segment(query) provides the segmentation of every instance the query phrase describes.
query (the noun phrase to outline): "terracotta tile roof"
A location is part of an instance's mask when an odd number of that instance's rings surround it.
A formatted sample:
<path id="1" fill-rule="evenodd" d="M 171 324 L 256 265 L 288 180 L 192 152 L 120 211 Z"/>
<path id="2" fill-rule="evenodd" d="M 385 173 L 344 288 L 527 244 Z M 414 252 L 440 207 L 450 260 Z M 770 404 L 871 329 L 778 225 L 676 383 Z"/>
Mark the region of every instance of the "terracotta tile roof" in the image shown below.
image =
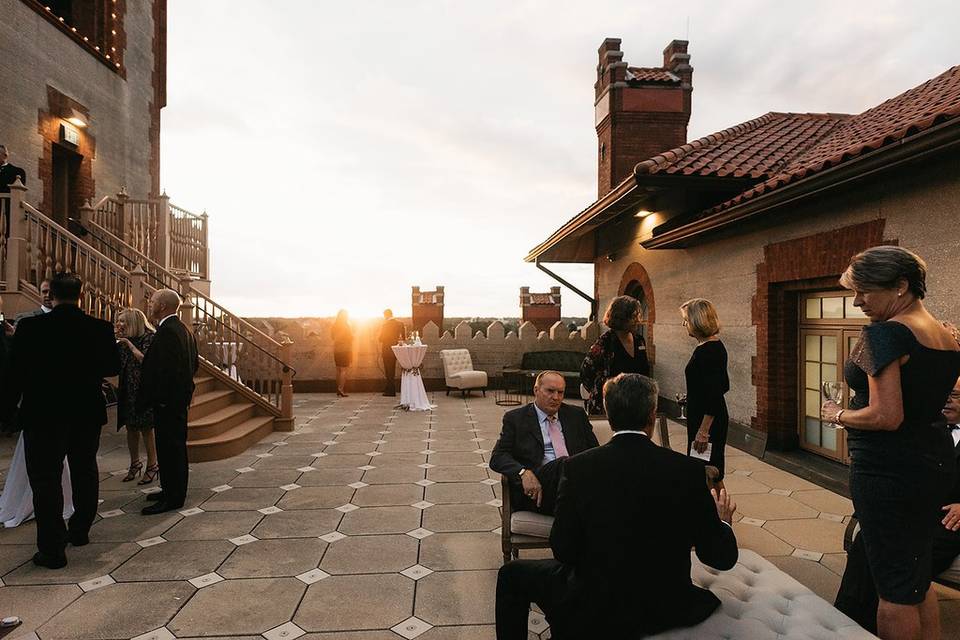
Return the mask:
<path id="1" fill-rule="evenodd" d="M 681 81 L 678 76 L 663 68 L 650 68 L 628 67 L 626 74 L 626 81 L 640 83 L 656 83 L 677 84 Z"/>
<path id="2" fill-rule="evenodd" d="M 803 114 L 770 112 L 760 117 L 699 139 L 658 155 L 637 165 L 635 171 L 637 175 L 664 173 L 672 174 L 765 179 L 778 173 L 799 155 L 827 136 L 842 122 L 851 116 L 843 114 Z"/>
<path id="3" fill-rule="evenodd" d="M 726 209 L 820 171 L 838 165 L 862 154 L 895 143 L 960 115 L 960 64 L 938 76 L 883 103 L 841 123 L 819 142 L 794 158 L 777 174 L 737 196 L 709 210 L 715 212 Z"/>

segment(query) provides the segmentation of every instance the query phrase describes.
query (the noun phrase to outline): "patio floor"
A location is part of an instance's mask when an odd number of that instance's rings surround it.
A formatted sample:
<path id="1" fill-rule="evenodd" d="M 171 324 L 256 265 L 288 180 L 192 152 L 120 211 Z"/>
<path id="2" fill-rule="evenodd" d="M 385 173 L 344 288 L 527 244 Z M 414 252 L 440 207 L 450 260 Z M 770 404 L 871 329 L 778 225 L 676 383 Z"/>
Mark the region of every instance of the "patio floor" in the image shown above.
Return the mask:
<path id="1" fill-rule="evenodd" d="M 0 532 L 0 615 L 19 615 L 25 623 L 8 638 L 70 639 L 265 638 L 476 640 L 493 638 L 495 572 L 500 565 L 499 478 L 485 467 L 505 410 L 488 397 L 463 399 L 436 394 L 433 413 L 399 413 L 387 397 L 360 393 L 339 401 L 327 394 L 298 394 L 295 399 L 296 432 L 274 434 L 235 459 L 191 465 L 189 500 L 182 512 L 150 517 L 138 515 L 145 498 L 139 487 L 119 482 L 128 463 L 124 435 L 105 427 L 101 449 L 101 517 L 93 526 L 88 547 L 67 549 L 69 565 L 59 572 L 36 568 L 29 561 L 35 549 L 33 522 Z M 844 523 L 853 510 L 850 501 L 730 447 L 727 484 L 739 507 L 734 527 L 741 547 L 755 550 L 827 600 L 833 601 L 845 562 L 842 546 Z M 960 637 L 960 593 L 940 589 L 944 638 Z M 0 470 L 8 467 L 15 440 L 0 440 Z M 676 449 L 686 442 L 680 425 L 671 423 L 671 439 Z M 532 629 L 543 629 L 543 620 L 532 616 Z M 527 552 L 522 557 L 544 557 L 548 552 Z"/>

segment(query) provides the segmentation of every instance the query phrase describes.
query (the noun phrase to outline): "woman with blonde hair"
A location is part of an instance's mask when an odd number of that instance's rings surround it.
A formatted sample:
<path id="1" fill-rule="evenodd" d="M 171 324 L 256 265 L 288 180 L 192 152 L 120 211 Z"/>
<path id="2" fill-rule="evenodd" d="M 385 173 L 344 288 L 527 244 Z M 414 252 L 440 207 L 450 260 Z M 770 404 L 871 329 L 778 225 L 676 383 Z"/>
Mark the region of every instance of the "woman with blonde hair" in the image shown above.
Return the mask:
<path id="1" fill-rule="evenodd" d="M 603 397 L 603 387 L 607 380 L 611 379 L 622 373 L 635 373 L 650 376 L 650 369 L 645 342 L 639 331 L 642 320 L 642 308 L 640 302 L 632 296 L 623 295 L 615 298 L 611 301 L 604 315 L 603 322 L 610 329 L 600 336 L 587 353 L 581 367 L 581 385 L 590 394 L 585 406 L 589 415 L 604 414 Z"/>
<path id="2" fill-rule="evenodd" d="M 115 321 L 121 364 L 119 379 L 118 404 L 118 431 L 124 425 L 127 430 L 127 441 L 131 459 L 131 463 L 123 482 L 132 481 L 142 473 L 144 477 L 137 483 L 143 485 L 151 483 L 157 476 L 159 469 L 153 430 L 155 423 L 152 408 L 138 413 L 135 407 L 136 397 L 140 386 L 141 366 L 143 359 L 153 340 L 155 333 L 143 312 L 135 308 L 127 308 L 120 312 Z M 141 438 L 147 453 L 147 466 L 145 471 L 139 453 L 139 445 Z"/>
<path id="3" fill-rule="evenodd" d="M 347 310 L 341 309 L 338 313 L 331 329 L 334 351 L 334 357 L 336 368 L 336 384 L 338 397 L 348 397 L 345 391 L 345 387 L 347 379 L 347 369 L 352 365 L 353 347 L 353 333 L 349 323 Z"/>
<path id="4" fill-rule="evenodd" d="M 718 482 L 721 489 L 724 475 L 725 459 L 724 454 L 727 436 L 729 419 L 724 396 L 730 388 L 727 366 L 728 358 L 726 349 L 719 337 L 720 323 L 716 309 L 710 301 L 702 298 L 694 298 L 682 304 L 680 308 L 684 326 L 690 336 L 696 339 L 698 343 L 685 368 L 685 375 L 687 395 L 687 414 L 688 450 L 703 454 L 710 445 L 711 450 L 708 463 L 719 470 Z"/>

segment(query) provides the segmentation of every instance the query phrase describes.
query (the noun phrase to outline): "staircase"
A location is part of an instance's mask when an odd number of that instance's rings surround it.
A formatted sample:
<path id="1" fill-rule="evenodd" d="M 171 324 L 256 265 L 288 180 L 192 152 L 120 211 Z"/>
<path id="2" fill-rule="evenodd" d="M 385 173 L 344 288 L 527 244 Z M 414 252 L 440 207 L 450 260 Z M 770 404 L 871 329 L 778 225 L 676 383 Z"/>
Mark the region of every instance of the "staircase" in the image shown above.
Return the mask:
<path id="1" fill-rule="evenodd" d="M 39 303 L 38 283 L 56 271 L 67 270 L 78 274 L 86 282 L 81 306 L 87 313 L 112 322 L 118 311 L 131 305 L 146 311 L 146 304 L 153 292 L 164 287 L 179 291 L 184 300 L 179 318 L 195 332 L 201 364 L 195 379 L 196 388 L 188 414 L 188 456 L 192 463 L 236 456 L 274 430 L 292 430 L 292 377 L 295 373 L 289 365 L 289 343 L 279 343 L 196 289 L 194 283 L 206 280 L 205 248 L 206 216 L 193 216 L 163 199 L 151 210 L 149 201 L 137 201 L 104 199 L 96 210 L 89 206 L 81 211 L 81 221 L 71 220 L 72 234 L 25 201 L 23 186 L 13 185 L 10 194 L 0 194 L 0 232 L 0 259 L 0 289 L 6 305 L 11 301 L 25 308 Z M 181 255 L 188 267 L 174 274 L 144 252 Z M 150 236 L 150 229 L 161 228 L 158 218 L 170 217 L 169 227 L 182 231 L 167 235 L 165 252 L 155 249 L 165 243 Z M 232 368 L 221 361 L 224 343 L 234 345 L 240 355 Z M 97 223 L 99 219 L 115 228 L 136 228 L 137 234 L 123 234 L 142 251 Z M 186 237 L 191 251 L 176 249 Z M 189 237 L 185 229 L 202 229 Z M 9 316 L 18 309 L 5 308 Z"/>

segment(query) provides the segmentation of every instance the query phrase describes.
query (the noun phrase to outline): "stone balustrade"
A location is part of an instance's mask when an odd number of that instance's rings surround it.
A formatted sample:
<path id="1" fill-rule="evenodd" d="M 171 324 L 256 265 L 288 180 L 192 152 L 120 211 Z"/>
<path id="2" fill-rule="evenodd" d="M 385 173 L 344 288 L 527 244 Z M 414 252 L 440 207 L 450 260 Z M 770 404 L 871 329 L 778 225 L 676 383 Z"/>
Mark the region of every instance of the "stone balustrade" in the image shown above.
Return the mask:
<path id="1" fill-rule="evenodd" d="M 430 321 L 421 332 L 421 339 L 429 348 L 421 370 L 428 388 L 443 388 L 443 371 L 439 350 L 465 348 L 470 351 L 475 369 L 486 371 L 492 379 L 499 378 L 503 367 L 519 365 L 525 352 L 563 350 L 585 353 L 600 334 L 600 326 L 594 322 L 587 323 L 581 330 L 572 332 L 559 321 L 547 331 L 540 331 L 530 322 L 523 323 L 517 332 L 505 332 L 504 325 L 497 321 L 490 324 L 485 333 L 478 331 L 474 334 L 469 324 L 463 320 L 452 333 L 448 330 L 441 335 L 438 327 Z M 330 333 L 333 318 L 247 318 L 249 322 L 277 340 L 291 338 L 291 364 L 297 371 L 295 386 L 302 390 L 321 390 L 331 386 L 335 375 L 332 340 Z M 382 381 L 382 365 L 377 338 L 381 321 L 353 322 L 355 339 L 353 364 L 349 372 L 350 388 L 357 390 L 380 389 Z M 404 323 L 409 327 L 409 318 Z"/>

